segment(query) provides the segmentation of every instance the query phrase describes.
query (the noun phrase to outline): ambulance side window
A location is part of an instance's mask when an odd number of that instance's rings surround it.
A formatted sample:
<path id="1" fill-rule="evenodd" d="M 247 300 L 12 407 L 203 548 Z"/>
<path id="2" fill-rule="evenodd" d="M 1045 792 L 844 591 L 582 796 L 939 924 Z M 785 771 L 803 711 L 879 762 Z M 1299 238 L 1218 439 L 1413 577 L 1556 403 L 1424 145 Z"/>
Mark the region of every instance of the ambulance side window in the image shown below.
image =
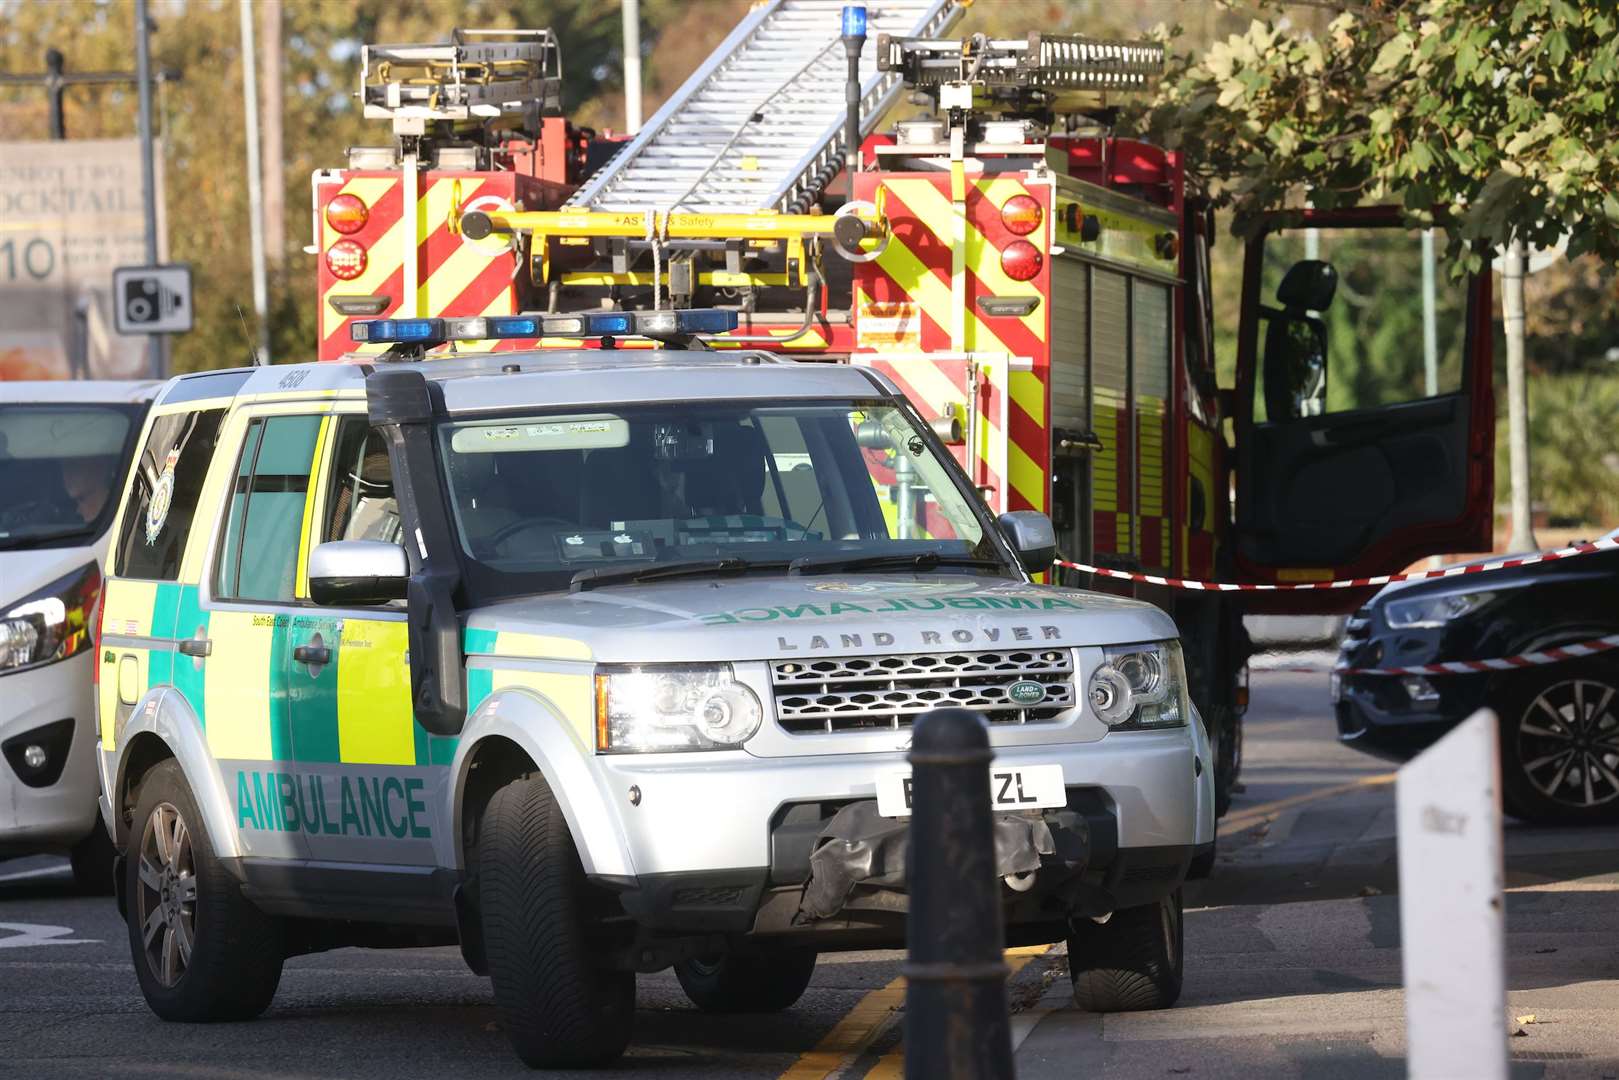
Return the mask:
<path id="1" fill-rule="evenodd" d="M 381 437 L 364 418 L 352 417 L 341 420 L 328 490 L 327 504 L 322 511 L 320 540 L 373 540 L 399 543 L 401 538 L 400 520 L 386 447 Z"/>
<path id="2" fill-rule="evenodd" d="M 133 491 L 126 508 L 116 548 L 115 574 L 126 578 L 176 581 L 190 528 L 224 414 L 222 408 L 158 415 L 134 467 Z"/>
<path id="3" fill-rule="evenodd" d="M 249 426 L 231 495 L 229 516 L 215 566 L 214 591 L 218 598 L 263 601 L 292 601 L 294 593 L 298 555 L 313 456 L 321 418 L 317 416 L 279 416 L 252 420 Z"/>

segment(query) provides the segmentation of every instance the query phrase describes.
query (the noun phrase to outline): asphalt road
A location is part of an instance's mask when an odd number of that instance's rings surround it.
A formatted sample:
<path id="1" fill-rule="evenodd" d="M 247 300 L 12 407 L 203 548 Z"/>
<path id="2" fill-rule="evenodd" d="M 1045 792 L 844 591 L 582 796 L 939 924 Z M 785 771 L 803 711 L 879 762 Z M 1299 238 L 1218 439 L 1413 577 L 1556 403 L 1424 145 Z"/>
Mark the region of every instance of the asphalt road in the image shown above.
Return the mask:
<path id="1" fill-rule="evenodd" d="M 1403 1076 L 1404 1034 L 1392 806 L 1387 766 L 1335 745 L 1325 699 L 1325 674 L 1256 673 L 1248 731 L 1246 786 L 1228 819 L 1215 878 L 1188 888 L 1186 987 L 1179 1007 L 1165 1012 L 1099 1017 L 1069 1008 L 1062 948 L 1012 957 L 1018 1071 L 1023 1080 L 1048 1077 Z M 125 932 L 109 899 L 74 896 L 64 860 L 37 858 L 0 863 L 0 1076 L 63 1077 L 103 1076 L 464 1078 L 524 1075 L 497 1027 L 489 982 L 468 973 L 454 949 L 395 951 L 344 950 L 289 960 L 273 1009 L 252 1023 L 202 1026 L 166 1025 L 147 1012 L 130 967 Z M 1509 1013 L 1536 1017 L 1513 1042 L 1514 1075 L 1619 1079 L 1619 830 L 1546 830 L 1508 827 Z M 824 957 L 811 988 L 797 1008 L 779 1015 L 712 1017 L 695 1012 L 668 973 L 640 979 L 634 1043 L 619 1071 L 662 1078 L 891 1077 L 901 1076 L 899 953 L 857 953 Z"/>

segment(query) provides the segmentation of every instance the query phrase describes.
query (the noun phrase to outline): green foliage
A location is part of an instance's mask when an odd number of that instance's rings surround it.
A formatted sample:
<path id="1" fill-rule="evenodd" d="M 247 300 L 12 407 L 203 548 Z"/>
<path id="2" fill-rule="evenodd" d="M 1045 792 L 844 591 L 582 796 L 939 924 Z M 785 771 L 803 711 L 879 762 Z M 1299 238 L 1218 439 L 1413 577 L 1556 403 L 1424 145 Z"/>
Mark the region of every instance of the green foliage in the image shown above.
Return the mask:
<path id="1" fill-rule="evenodd" d="M 1239 233 L 1262 211 L 1297 204 L 1301 193 L 1320 208 L 1400 198 L 1416 222 L 1429 223 L 1438 209 L 1457 272 L 1479 269 L 1483 258 L 1472 242 L 1518 236 L 1544 244 L 1570 230 L 1570 255 L 1593 250 L 1609 260 L 1619 258 L 1619 163 L 1613 149 L 1619 130 L 1619 14 L 1611 0 L 1374 0 L 1337 15 L 1319 32 L 1304 31 L 1278 8 L 1202 51 L 1178 54 L 1155 99 L 1134 120 L 1159 143 L 1186 151 L 1197 176 L 1223 205 L 1231 205 Z M 1173 48 L 1179 31 L 1159 29 Z"/>
<path id="2" fill-rule="evenodd" d="M 1619 376 L 1598 373 L 1542 377 L 1529 381 L 1532 484 L 1537 504 L 1543 504 L 1553 523 L 1613 523 L 1619 520 Z M 1507 455 L 1506 420 L 1498 422 L 1496 471 L 1497 503 L 1505 506 L 1510 490 Z"/>

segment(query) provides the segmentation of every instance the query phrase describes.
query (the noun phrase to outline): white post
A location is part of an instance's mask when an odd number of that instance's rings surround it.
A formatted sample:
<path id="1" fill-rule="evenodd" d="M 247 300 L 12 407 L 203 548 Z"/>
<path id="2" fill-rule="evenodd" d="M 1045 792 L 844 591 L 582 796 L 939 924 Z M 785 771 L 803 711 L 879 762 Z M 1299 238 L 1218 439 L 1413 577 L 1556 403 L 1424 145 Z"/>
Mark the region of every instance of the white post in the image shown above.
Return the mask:
<path id="1" fill-rule="evenodd" d="M 1407 1072 L 1412 1079 L 1468 1077 L 1477 1080 L 1505 1080 L 1508 1072 L 1504 938 L 1504 885 L 1496 715 L 1482 709 L 1399 771 L 1396 786 L 1400 918 L 1407 1027 Z"/>
<path id="2" fill-rule="evenodd" d="M 631 134 L 638 132 L 642 124 L 642 68 L 639 23 L 639 0 L 621 0 L 623 47 L 624 58 L 623 63 L 626 131 Z"/>
<path id="3" fill-rule="evenodd" d="M 267 276 L 265 257 L 263 193 L 259 138 L 259 113 L 255 67 L 254 14 L 250 0 L 239 0 L 239 7 L 247 162 L 247 181 L 249 200 L 253 300 L 257 330 L 257 363 L 266 364 L 271 362 L 269 351 Z"/>
<path id="4" fill-rule="evenodd" d="M 1424 381 L 1425 397 L 1438 396 L 1438 354 L 1436 317 L 1435 242 L 1434 230 L 1430 228 L 1422 232 L 1422 289 L 1423 311 Z"/>
<path id="5" fill-rule="evenodd" d="M 1510 242 L 1506 247 L 1502 278 L 1502 305 L 1506 347 L 1506 365 L 1509 429 L 1509 460 L 1511 487 L 1511 528 L 1509 551 L 1517 553 L 1537 550 L 1539 546 L 1533 532 L 1532 522 L 1531 483 L 1527 388 L 1525 365 L 1525 312 L 1524 285 L 1526 253 L 1524 242 L 1519 238 Z"/>

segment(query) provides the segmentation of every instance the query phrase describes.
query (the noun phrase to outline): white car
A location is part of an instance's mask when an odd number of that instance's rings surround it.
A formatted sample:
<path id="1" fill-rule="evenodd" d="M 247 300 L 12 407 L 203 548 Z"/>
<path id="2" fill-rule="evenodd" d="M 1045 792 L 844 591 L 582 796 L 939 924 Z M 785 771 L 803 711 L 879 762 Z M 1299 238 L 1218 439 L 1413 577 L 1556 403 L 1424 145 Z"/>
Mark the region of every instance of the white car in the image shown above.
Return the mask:
<path id="1" fill-rule="evenodd" d="M 122 480 L 151 399 L 161 384 L 154 382 L 0 382 L 0 759 L 0 858 L 51 851 L 70 852 L 75 877 L 83 888 L 110 890 L 113 853 L 107 831 L 98 819 L 91 632 L 102 587 L 102 565 Z"/>

